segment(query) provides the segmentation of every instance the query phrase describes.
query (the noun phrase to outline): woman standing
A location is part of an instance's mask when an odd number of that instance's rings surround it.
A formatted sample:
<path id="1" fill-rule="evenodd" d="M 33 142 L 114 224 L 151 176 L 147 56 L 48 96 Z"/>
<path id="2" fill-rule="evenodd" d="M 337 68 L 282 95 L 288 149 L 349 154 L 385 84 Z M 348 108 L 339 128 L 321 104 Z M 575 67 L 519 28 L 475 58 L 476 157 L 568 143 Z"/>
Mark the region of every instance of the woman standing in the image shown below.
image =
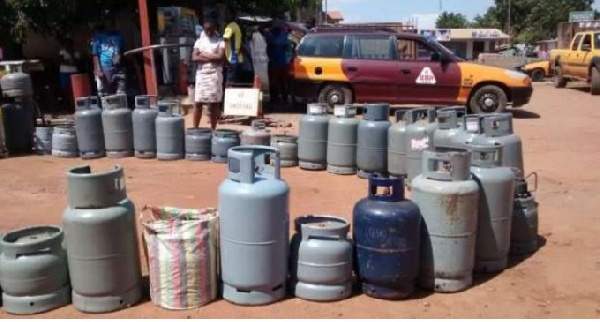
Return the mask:
<path id="1" fill-rule="evenodd" d="M 218 37 L 215 30 L 216 23 L 214 18 L 207 18 L 203 25 L 203 30 L 199 39 L 195 42 L 193 56 L 193 60 L 198 64 L 196 72 L 195 88 L 194 127 L 198 127 L 202 117 L 202 111 L 204 105 L 206 107 L 210 116 L 211 129 L 215 130 L 221 115 L 221 103 L 223 100 L 223 69 L 225 46 L 223 40 Z"/>

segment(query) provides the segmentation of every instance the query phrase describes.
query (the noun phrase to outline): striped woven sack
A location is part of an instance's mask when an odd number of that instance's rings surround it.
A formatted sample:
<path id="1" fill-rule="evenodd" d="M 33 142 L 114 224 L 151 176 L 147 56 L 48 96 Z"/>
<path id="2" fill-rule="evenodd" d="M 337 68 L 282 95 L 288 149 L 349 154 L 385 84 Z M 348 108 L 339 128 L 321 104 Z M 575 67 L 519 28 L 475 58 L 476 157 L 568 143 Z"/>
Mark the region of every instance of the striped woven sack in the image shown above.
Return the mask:
<path id="1" fill-rule="evenodd" d="M 218 286 L 218 241 L 219 221 L 216 209 L 181 209 L 169 207 L 147 207 L 142 210 L 141 220 L 144 228 L 143 232 L 146 256 L 148 263 L 150 279 L 150 295 L 152 302 L 156 305 L 164 308 L 176 310 L 196 308 L 204 305 L 216 299 Z"/>

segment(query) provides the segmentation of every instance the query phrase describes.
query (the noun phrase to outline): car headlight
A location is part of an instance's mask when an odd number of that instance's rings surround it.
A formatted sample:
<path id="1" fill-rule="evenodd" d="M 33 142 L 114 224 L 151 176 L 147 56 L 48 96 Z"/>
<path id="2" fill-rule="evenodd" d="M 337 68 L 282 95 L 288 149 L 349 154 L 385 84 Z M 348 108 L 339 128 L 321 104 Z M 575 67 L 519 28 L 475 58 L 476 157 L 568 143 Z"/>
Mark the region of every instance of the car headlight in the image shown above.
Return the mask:
<path id="1" fill-rule="evenodd" d="M 511 70 L 507 70 L 503 73 L 505 73 L 505 75 L 515 80 L 523 80 L 529 77 L 525 74 L 517 71 Z"/>

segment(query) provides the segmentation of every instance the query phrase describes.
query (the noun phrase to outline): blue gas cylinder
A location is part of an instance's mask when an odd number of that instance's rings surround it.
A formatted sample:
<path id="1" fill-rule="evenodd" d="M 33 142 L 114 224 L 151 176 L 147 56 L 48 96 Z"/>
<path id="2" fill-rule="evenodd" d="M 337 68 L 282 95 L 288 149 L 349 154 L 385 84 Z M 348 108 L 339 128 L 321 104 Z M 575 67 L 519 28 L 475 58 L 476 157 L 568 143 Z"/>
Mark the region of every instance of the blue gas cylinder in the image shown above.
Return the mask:
<path id="1" fill-rule="evenodd" d="M 416 204 L 406 199 L 404 195 L 404 179 L 393 179 L 371 176 L 369 180 L 369 192 L 368 197 L 358 202 L 355 206 L 353 212 L 353 238 L 355 242 L 355 270 L 362 287 L 363 292 L 371 297 L 385 299 L 403 299 L 409 297 L 413 291 L 415 282 L 419 271 L 420 232 L 421 218 L 420 210 Z M 380 188 L 387 188 L 390 192 L 377 193 Z"/>

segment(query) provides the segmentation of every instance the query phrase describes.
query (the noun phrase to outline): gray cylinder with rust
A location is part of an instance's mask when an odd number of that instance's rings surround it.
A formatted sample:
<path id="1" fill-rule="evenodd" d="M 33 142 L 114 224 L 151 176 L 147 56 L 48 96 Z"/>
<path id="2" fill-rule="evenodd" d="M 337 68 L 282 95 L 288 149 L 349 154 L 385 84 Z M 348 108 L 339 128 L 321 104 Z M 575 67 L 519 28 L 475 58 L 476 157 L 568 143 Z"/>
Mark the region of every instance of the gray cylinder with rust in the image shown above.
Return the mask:
<path id="1" fill-rule="evenodd" d="M 48 127 L 43 126 L 41 127 L 36 127 L 35 130 L 34 141 L 35 139 L 35 148 L 36 154 L 41 155 L 52 155 L 52 143 L 53 127 L 48 126 Z"/>
<path id="2" fill-rule="evenodd" d="M 0 244 L 2 251 L 0 258 L 0 284 L 2 288 L 2 302 L 7 313 L 14 314 L 35 314 L 45 312 L 66 305 L 70 302 L 70 292 L 66 253 L 62 246 L 63 232 L 59 226 L 34 226 L 10 232 L 1 239 Z"/>
<path id="3" fill-rule="evenodd" d="M 266 129 L 266 124 L 264 120 L 253 120 L 251 124 L 251 128 L 242 132 L 240 136 L 240 145 L 253 145 L 270 146 L 271 135 L 269 129 Z"/>
<path id="4" fill-rule="evenodd" d="M 273 135 L 271 138 L 271 147 L 275 147 L 280 151 L 281 163 L 281 167 L 293 167 L 298 166 L 298 136 L 289 135 L 283 134 L 285 135 Z"/>
<path id="5" fill-rule="evenodd" d="M 408 111 L 404 116 L 406 123 L 406 144 L 407 152 L 406 156 L 407 176 L 407 185 L 411 185 L 412 180 L 422 172 L 422 164 L 423 152 L 427 150 L 432 150 L 433 146 L 433 140 L 434 132 L 437 127 L 435 112 L 435 108 L 419 108 Z"/>
<path id="6" fill-rule="evenodd" d="M 186 130 L 185 145 L 186 159 L 193 161 L 207 161 L 211 159 L 211 145 L 212 133 L 210 128 L 189 128 Z"/>
<path id="7" fill-rule="evenodd" d="M 55 127 L 53 131 L 52 140 L 52 155 L 57 157 L 74 158 L 79 156 L 78 146 L 75 127 L 69 126 L 62 126 L 60 127 Z"/>
<path id="8" fill-rule="evenodd" d="M 67 172 L 67 186 L 68 206 L 63 215 L 63 220 L 70 278 L 73 290 L 72 297 L 74 307 L 82 312 L 91 313 L 104 313 L 119 310 L 133 305 L 141 299 L 141 269 L 136 228 L 136 217 L 134 205 L 127 197 L 124 173 L 122 167 L 118 165 L 106 172 L 93 173 L 90 166 L 85 165 L 73 168 Z"/>

